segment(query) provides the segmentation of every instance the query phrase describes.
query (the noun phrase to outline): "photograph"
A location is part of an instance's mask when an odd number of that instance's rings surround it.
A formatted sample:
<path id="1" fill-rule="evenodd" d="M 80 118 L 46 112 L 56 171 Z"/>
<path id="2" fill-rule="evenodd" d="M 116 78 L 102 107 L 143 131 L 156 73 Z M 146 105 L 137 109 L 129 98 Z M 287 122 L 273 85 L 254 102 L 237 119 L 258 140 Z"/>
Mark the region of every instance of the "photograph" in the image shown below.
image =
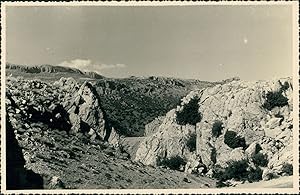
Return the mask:
<path id="1" fill-rule="evenodd" d="M 174 193 L 211 193 L 299 193 L 299 54 L 298 1 L 276 2 L 225 2 L 134 2 L 5 2 L 1 4 L 1 193 L 8 194 L 33 193 L 62 194 L 79 193 L 141 193 L 145 194 Z"/>

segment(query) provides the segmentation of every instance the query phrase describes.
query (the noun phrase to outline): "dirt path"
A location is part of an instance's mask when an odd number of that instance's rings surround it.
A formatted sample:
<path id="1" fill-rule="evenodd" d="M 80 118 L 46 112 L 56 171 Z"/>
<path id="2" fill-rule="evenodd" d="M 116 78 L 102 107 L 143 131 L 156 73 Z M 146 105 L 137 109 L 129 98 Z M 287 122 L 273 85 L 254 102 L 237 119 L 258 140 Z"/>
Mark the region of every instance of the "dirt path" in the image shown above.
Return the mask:
<path id="1" fill-rule="evenodd" d="M 277 179 L 273 179 L 268 181 L 263 181 L 251 183 L 239 184 L 241 185 L 236 186 L 236 188 L 292 188 L 293 186 L 293 176 L 287 176 L 285 177 L 281 177 Z"/>

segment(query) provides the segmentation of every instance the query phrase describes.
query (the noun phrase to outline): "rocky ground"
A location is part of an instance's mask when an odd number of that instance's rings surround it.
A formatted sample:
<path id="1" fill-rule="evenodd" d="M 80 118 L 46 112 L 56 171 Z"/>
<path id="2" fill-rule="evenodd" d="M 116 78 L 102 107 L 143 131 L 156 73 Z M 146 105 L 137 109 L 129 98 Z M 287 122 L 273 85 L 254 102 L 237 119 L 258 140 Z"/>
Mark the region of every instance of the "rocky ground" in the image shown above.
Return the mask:
<path id="1" fill-rule="evenodd" d="M 134 77 L 123 79 L 110 79 L 72 69 L 62 69 L 58 67 L 42 66 L 42 68 L 25 69 L 12 66 L 8 71 L 6 87 L 7 147 L 8 172 L 7 177 L 9 188 L 71 188 L 117 188 L 200 188 L 234 186 L 238 184 L 272 179 L 292 175 L 292 129 L 292 93 L 293 87 L 289 78 L 270 81 L 246 82 L 235 78 L 216 83 L 155 77 L 143 78 Z M 43 79 L 44 74 L 49 77 Z"/>
<path id="2" fill-rule="evenodd" d="M 124 150 L 121 144 L 127 140 L 116 133 L 109 123 L 99 101 L 96 90 L 86 82 L 81 84 L 70 78 L 66 79 L 63 78 L 56 82 L 44 82 L 40 80 L 31 80 L 12 77 L 7 78 L 7 96 L 6 103 L 7 115 L 8 155 L 7 159 L 12 164 L 8 166 L 7 180 L 10 188 L 44 188 L 49 189 L 64 188 L 68 189 L 79 188 L 100 188 L 104 189 L 113 188 L 117 189 L 126 188 L 186 188 L 197 187 L 201 188 L 214 187 L 217 182 L 213 179 L 199 177 L 179 171 L 158 167 L 148 166 L 132 161 L 129 154 Z"/>
<path id="3" fill-rule="evenodd" d="M 190 175 L 182 172 L 149 166 L 144 166 L 143 164 L 134 162 L 130 160 L 128 154 L 114 148 L 108 144 L 100 141 L 92 143 L 84 137 L 77 137 L 69 136 L 66 132 L 48 128 L 42 124 L 30 124 L 30 127 L 24 129 L 24 134 L 17 133 L 17 139 L 24 156 L 26 170 L 31 170 L 41 177 L 41 186 L 29 186 L 28 188 L 42 187 L 48 189 L 119 189 L 173 188 L 189 188 L 193 187 L 202 188 L 215 187 L 215 181 L 212 179 Z M 34 181 L 32 177 L 26 176 L 29 181 L 23 181 L 23 183 L 29 183 L 33 185 Z M 13 176 L 13 181 L 17 178 Z"/>

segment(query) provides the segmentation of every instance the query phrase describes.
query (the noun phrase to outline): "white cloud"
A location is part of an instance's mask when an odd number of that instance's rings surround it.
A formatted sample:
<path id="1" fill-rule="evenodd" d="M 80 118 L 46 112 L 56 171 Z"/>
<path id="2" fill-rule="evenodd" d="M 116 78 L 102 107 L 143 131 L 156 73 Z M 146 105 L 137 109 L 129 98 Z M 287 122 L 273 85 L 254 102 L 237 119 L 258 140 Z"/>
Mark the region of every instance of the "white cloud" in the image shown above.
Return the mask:
<path id="1" fill-rule="evenodd" d="M 102 70 L 107 69 L 121 68 L 125 68 L 127 66 L 124 64 L 99 64 L 95 63 L 88 59 L 74 59 L 76 60 L 66 61 L 63 62 L 57 65 L 62 66 L 68 67 L 75 68 L 79 69 L 83 71 L 91 71 L 101 73 Z"/>

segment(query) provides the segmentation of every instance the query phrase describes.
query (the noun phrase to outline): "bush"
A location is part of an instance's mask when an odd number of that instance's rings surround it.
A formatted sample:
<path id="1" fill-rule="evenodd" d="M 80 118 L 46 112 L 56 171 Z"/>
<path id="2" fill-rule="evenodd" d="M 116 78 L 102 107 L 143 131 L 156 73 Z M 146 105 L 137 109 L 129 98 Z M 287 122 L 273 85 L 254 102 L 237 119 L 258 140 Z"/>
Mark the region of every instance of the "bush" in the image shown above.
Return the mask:
<path id="1" fill-rule="evenodd" d="M 288 98 L 286 98 L 286 97 L 282 95 L 282 90 L 278 90 L 280 91 L 270 92 L 269 91 L 266 95 L 266 101 L 263 105 L 264 108 L 268 110 L 272 110 L 275 107 L 282 107 L 288 105 Z"/>
<path id="2" fill-rule="evenodd" d="M 288 174 L 289 175 L 293 175 L 293 168 L 292 164 L 288 163 L 285 163 L 282 168 L 282 170 L 283 172 Z"/>
<path id="3" fill-rule="evenodd" d="M 265 177 L 266 177 L 266 181 L 267 180 L 275 179 L 279 177 L 277 174 L 273 173 L 267 173 Z"/>
<path id="4" fill-rule="evenodd" d="M 212 135 L 215 137 L 219 137 L 221 135 L 223 127 L 222 128 L 223 123 L 220 121 L 215 121 L 212 128 Z"/>
<path id="5" fill-rule="evenodd" d="M 285 81 L 281 88 L 282 91 L 286 91 L 289 87 L 290 86 L 288 82 L 286 81 Z"/>
<path id="6" fill-rule="evenodd" d="M 252 159 L 254 164 L 258 166 L 266 167 L 268 163 L 268 159 L 266 154 L 258 153 L 256 154 L 252 157 Z"/>
<path id="7" fill-rule="evenodd" d="M 256 168 L 256 169 L 251 168 L 248 172 L 248 181 L 250 182 L 254 182 L 262 180 L 262 174 L 263 172 L 261 168 L 257 167 Z"/>
<path id="8" fill-rule="evenodd" d="M 183 107 L 182 111 L 178 112 L 176 112 L 176 119 L 178 124 L 181 125 L 191 124 L 192 125 L 196 125 L 196 123 L 200 122 L 201 118 L 201 116 L 199 112 L 198 114 L 199 104 L 198 106 L 199 98 L 193 98 L 185 105 Z"/>
<path id="9" fill-rule="evenodd" d="M 248 164 L 246 160 L 242 160 L 238 161 L 233 161 L 229 163 L 228 167 L 227 167 L 224 169 L 219 166 L 214 167 L 214 172 L 213 177 L 216 178 L 221 181 L 225 181 L 230 179 L 243 180 L 246 178 L 247 178 L 247 173 Z"/>
<path id="10" fill-rule="evenodd" d="M 213 168 L 213 173 L 212 177 L 218 179 L 219 181 L 223 181 L 224 173 L 225 169 L 223 168 L 219 165 L 215 165 Z"/>
<path id="11" fill-rule="evenodd" d="M 181 166 L 186 164 L 185 160 L 181 157 L 177 155 L 178 156 L 173 156 L 169 158 L 158 158 L 157 161 L 157 165 L 160 166 L 164 166 L 168 167 L 173 170 L 179 170 Z"/>
<path id="12" fill-rule="evenodd" d="M 196 150 L 196 133 L 192 133 L 188 139 L 186 143 L 187 147 L 189 148 L 190 152 L 192 152 Z"/>
<path id="13" fill-rule="evenodd" d="M 232 178 L 238 180 L 245 180 L 246 177 L 247 179 L 248 174 L 247 170 L 248 166 L 248 162 L 245 160 L 240 160 L 238 161 L 233 161 L 229 163 L 229 165 L 225 170 L 223 175 L 223 179 L 225 180 L 232 179 Z"/>
<path id="14" fill-rule="evenodd" d="M 257 153 L 262 150 L 262 148 L 258 143 L 255 148 L 255 153 Z"/>
<path id="15" fill-rule="evenodd" d="M 262 179 L 262 175 L 263 171 L 258 167 L 254 168 L 250 168 L 248 164 L 247 160 L 241 160 L 237 161 L 233 161 L 229 163 L 228 167 L 224 168 L 226 169 L 219 167 L 221 166 L 215 166 L 214 169 L 213 173 L 213 177 L 217 179 L 221 182 L 223 182 L 230 179 L 234 179 L 239 181 L 243 181 L 247 180 L 250 182 L 258 181 Z"/>
<path id="16" fill-rule="evenodd" d="M 235 148 L 241 147 L 246 148 L 246 144 L 245 139 L 237 135 L 237 133 L 233 131 L 227 131 L 225 134 L 224 139 L 224 143 L 228 145 L 229 147 L 234 149 Z"/>

